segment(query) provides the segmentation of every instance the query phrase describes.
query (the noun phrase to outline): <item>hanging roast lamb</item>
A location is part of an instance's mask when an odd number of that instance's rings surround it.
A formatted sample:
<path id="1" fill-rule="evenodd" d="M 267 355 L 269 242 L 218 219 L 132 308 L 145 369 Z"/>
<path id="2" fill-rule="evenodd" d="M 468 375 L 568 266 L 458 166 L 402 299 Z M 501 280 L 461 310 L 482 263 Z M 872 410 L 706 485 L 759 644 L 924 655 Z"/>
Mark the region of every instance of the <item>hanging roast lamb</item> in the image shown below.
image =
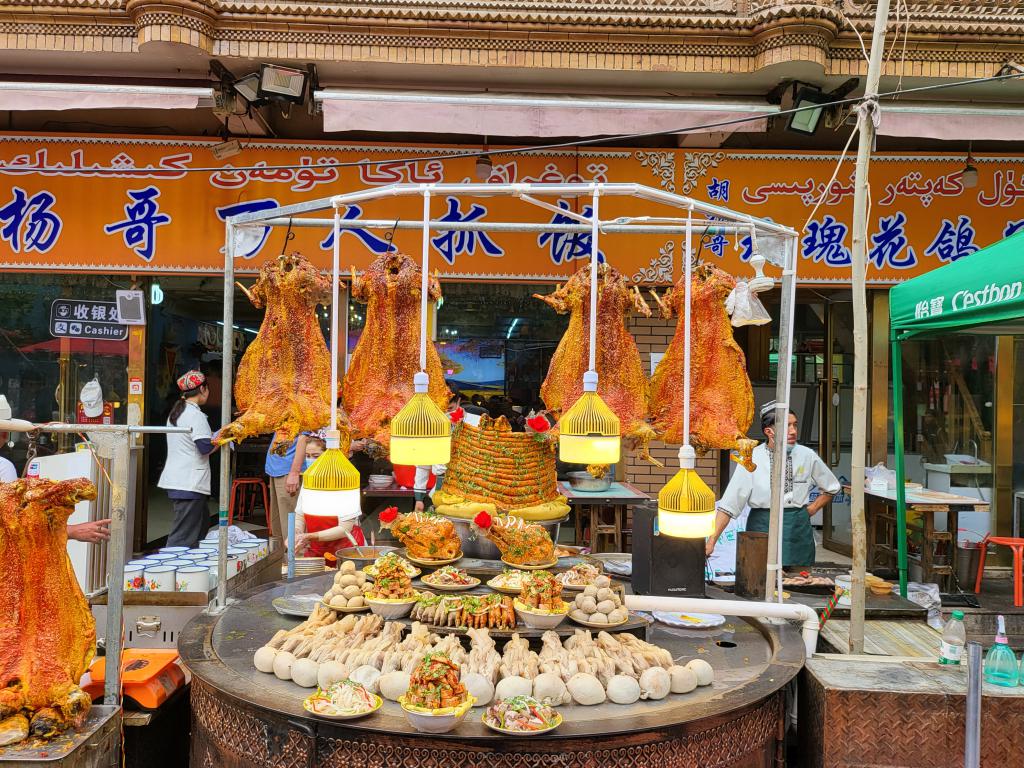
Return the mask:
<path id="1" fill-rule="evenodd" d="M 365 325 L 352 355 L 344 381 L 343 400 L 355 436 L 369 438 L 386 447 L 390 444 L 390 421 L 413 396 L 413 375 L 420 370 L 421 269 L 409 256 L 392 252 L 380 256 L 359 276 L 352 267 L 352 297 L 367 304 Z M 446 408 L 450 394 L 445 382 L 439 356 L 433 342 L 427 344 L 427 372 L 430 378 L 429 397 L 442 409 Z M 435 303 L 442 297 L 439 281 L 432 275 L 428 282 L 428 300 Z"/>
<path id="2" fill-rule="evenodd" d="M 754 404 L 752 387 L 746 369 L 744 353 L 734 339 L 725 301 L 735 284 L 734 277 L 710 265 L 699 265 L 693 273 L 691 285 L 691 407 L 690 443 L 700 452 L 710 449 L 738 449 L 744 463 L 749 465 L 750 452 L 756 443 L 745 438 L 753 417 Z M 684 276 L 658 303 L 664 318 L 679 317 L 675 334 L 650 381 L 650 398 L 655 429 L 659 438 L 667 443 L 682 443 L 682 410 L 684 343 Z"/>
<path id="3" fill-rule="evenodd" d="M 599 377 L 598 394 L 621 421 L 622 436 L 640 448 L 643 456 L 647 458 L 647 446 L 655 433 L 647 420 L 649 409 L 647 382 L 641 357 L 635 341 L 625 324 L 626 317 L 635 311 L 648 318 L 652 312 L 635 287 L 631 289 L 627 278 L 606 263 L 598 267 L 598 286 L 596 369 Z M 589 364 L 590 296 L 590 266 L 578 271 L 552 294 L 536 296 L 560 313 L 570 313 L 569 325 L 554 354 L 540 392 L 547 409 L 561 415 L 583 395 L 583 375 Z"/>
<path id="4" fill-rule="evenodd" d="M 91 699 L 78 685 L 95 652 L 95 622 L 67 555 L 66 523 L 78 501 L 96 499 L 96 488 L 84 478 L 57 482 L 41 479 L 24 479 L 0 484 L 0 746 L 20 741 L 30 735 L 47 739 L 68 727 L 81 725 L 91 706 Z"/>
<path id="5" fill-rule="evenodd" d="M 243 440 L 248 437 L 271 432 L 276 432 L 275 446 L 282 454 L 301 431 L 321 429 L 331 420 L 328 393 L 330 377 L 330 355 L 316 313 L 316 306 L 330 304 L 331 281 L 298 253 L 287 256 L 282 255 L 264 264 L 254 285 L 249 289 L 240 286 L 255 307 L 267 309 L 256 339 L 249 345 L 239 364 L 234 390 L 235 402 L 242 415 L 220 431 L 218 443 Z"/>

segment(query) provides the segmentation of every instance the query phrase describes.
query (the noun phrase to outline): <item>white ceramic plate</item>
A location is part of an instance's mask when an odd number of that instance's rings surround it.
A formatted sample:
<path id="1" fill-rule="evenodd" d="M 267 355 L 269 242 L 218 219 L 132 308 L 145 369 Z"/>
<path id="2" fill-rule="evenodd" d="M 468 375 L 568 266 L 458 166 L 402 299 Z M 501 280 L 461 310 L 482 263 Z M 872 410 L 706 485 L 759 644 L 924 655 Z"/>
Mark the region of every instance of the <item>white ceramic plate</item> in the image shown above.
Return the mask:
<path id="1" fill-rule="evenodd" d="M 282 615 L 306 618 L 312 613 L 314 606 L 318 603 L 322 602 L 322 595 L 295 595 L 288 597 L 281 597 L 275 598 L 272 602 L 273 607 Z"/>
<path id="2" fill-rule="evenodd" d="M 485 726 L 493 731 L 509 736 L 520 737 L 527 737 L 537 735 L 542 735 L 550 732 L 562 724 L 563 718 L 561 714 L 557 713 L 557 720 L 547 729 L 536 731 L 530 731 L 508 730 L 492 724 L 486 718 L 486 710 L 481 716 L 481 721 Z"/>
<path id="3" fill-rule="evenodd" d="M 383 698 L 372 693 L 375 700 L 375 705 L 370 709 L 361 712 L 349 714 L 329 714 L 319 713 L 313 710 L 311 706 L 308 698 L 303 700 L 303 708 L 312 715 L 326 719 L 339 721 L 355 719 L 366 716 L 375 712 L 383 705 Z"/>
<path id="4" fill-rule="evenodd" d="M 444 592 L 456 592 L 469 590 L 474 588 L 481 583 L 479 579 L 471 576 L 471 583 L 463 585 L 443 585 L 428 581 L 429 576 L 421 578 L 421 582 L 432 589 Z"/>
<path id="5" fill-rule="evenodd" d="M 569 616 L 569 620 L 577 624 L 590 628 L 601 630 L 606 630 L 622 626 L 630 621 L 629 617 L 623 621 L 611 624 L 607 623 L 602 624 L 594 622 L 581 620 L 570 615 Z"/>
<path id="6" fill-rule="evenodd" d="M 726 620 L 723 615 L 690 612 L 686 613 L 656 611 L 652 614 L 656 620 L 671 626 L 691 629 L 714 628 L 725 624 Z"/>
<path id="7" fill-rule="evenodd" d="M 520 564 L 510 562 L 503 557 L 501 561 L 512 568 L 523 570 L 545 570 L 557 566 L 558 562 L 556 559 L 548 563 L 536 565 Z"/>

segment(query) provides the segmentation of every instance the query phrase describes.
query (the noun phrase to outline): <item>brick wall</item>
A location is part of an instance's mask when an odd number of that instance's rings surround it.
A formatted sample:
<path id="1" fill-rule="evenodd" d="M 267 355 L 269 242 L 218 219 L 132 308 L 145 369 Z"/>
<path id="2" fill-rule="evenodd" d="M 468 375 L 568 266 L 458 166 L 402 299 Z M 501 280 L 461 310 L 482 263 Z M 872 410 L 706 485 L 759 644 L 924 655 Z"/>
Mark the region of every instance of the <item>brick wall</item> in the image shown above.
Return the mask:
<path id="1" fill-rule="evenodd" d="M 651 446 L 651 455 L 664 464 L 665 468 L 660 468 L 640 459 L 637 453 L 628 451 L 624 454 L 623 469 L 624 478 L 646 493 L 656 495 L 678 470 L 678 446 L 655 441 Z M 646 371 L 650 375 L 651 353 L 664 353 L 675 332 L 677 319 L 668 320 L 658 317 L 645 318 L 639 315 L 634 315 L 629 318 L 627 326 L 634 336 Z M 719 456 L 717 450 L 697 459 L 697 470 L 715 494 L 719 496 Z"/>

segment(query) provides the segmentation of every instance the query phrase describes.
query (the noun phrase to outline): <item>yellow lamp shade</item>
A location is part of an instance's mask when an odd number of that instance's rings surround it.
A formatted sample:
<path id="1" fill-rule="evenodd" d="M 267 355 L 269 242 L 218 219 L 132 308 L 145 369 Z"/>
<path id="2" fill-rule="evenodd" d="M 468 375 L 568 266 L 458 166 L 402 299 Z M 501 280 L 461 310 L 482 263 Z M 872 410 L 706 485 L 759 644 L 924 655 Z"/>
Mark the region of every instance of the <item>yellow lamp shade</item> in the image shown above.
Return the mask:
<path id="1" fill-rule="evenodd" d="M 620 423 L 618 418 L 595 391 L 584 391 L 580 398 L 564 413 L 558 423 L 559 431 L 559 458 L 564 462 L 589 464 L 612 464 L 618 462 L 620 457 Z M 596 389 L 596 380 L 593 385 Z"/>
<path id="2" fill-rule="evenodd" d="M 306 516 L 336 517 L 339 522 L 356 519 L 361 515 L 360 496 L 359 489 L 336 491 L 322 491 L 309 489 L 304 487 L 300 491 L 301 498 L 299 511 Z"/>
<path id="3" fill-rule="evenodd" d="M 321 491 L 346 491 L 353 490 L 358 491 L 360 487 L 360 480 L 359 473 L 340 449 L 336 447 L 329 447 L 303 474 L 303 487 L 310 490 Z"/>
<path id="4" fill-rule="evenodd" d="M 393 434 L 390 445 L 390 459 L 393 465 L 418 466 L 425 466 L 437 464 L 447 464 L 451 457 L 451 438 L 447 435 L 443 437 L 396 437 Z"/>
<path id="5" fill-rule="evenodd" d="M 659 532 L 666 535 L 684 538 L 705 538 L 714 532 L 715 514 L 715 498 L 713 493 L 694 468 L 695 458 L 692 447 L 685 445 L 680 452 L 681 469 L 660 491 L 658 497 L 658 526 Z"/>
<path id="6" fill-rule="evenodd" d="M 451 455 L 451 422 L 449 417 L 427 394 L 426 375 L 418 373 L 415 380 L 416 393 L 391 421 L 390 458 L 393 464 L 419 466 L 449 463 Z"/>

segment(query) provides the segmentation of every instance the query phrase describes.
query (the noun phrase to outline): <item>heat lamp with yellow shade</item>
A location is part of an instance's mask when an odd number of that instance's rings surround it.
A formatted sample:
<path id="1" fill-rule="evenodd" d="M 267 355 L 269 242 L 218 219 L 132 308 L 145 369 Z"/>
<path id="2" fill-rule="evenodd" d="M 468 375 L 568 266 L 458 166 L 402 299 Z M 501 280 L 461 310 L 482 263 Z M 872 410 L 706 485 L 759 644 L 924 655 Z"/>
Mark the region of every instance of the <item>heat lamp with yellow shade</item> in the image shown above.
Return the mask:
<path id="1" fill-rule="evenodd" d="M 305 515 L 337 517 L 341 521 L 358 518 L 361 512 L 360 505 L 360 475 L 340 447 L 340 435 L 337 430 L 328 431 L 326 442 L 327 448 L 303 474 L 302 497 L 302 510 Z"/>
<path id="2" fill-rule="evenodd" d="M 451 456 L 451 419 L 428 395 L 429 375 L 421 371 L 414 375 L 414 395 L 391 421 L 390 459 L 394 465 L 423 466 L 449 463 Z"/>
<path id="3" fill-rule="evenodd" d="M 705 538 L 713 534 L 715 529 L 715 495 L 695 470 L 695 451 L 689 444 L 680 448 L 680 470 L 658 494 L 658 530 L 660 534 L 681 538 Z"/>
<path id="4" fill-rule="evenodd" d="M 584 393 L 559 419 L 559 459 L 569 463 L 607 465 L 617 463 L 620 458 L 620 420 L 597 393 L 598 375 L 593 370 L 584 374 Z"/>

